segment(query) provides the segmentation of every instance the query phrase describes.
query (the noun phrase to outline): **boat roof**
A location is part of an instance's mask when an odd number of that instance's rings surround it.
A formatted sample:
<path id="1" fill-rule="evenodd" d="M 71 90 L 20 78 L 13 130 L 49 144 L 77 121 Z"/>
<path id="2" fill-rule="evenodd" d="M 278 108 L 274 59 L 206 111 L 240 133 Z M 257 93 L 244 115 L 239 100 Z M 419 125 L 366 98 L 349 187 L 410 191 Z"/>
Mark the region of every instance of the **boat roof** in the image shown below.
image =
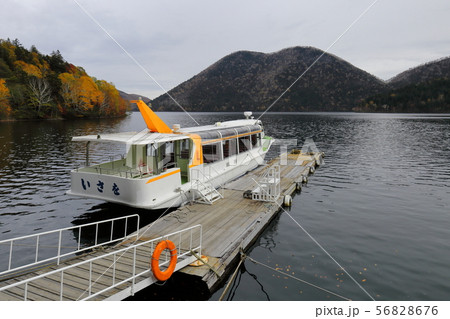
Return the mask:
<path id="1" fill-rule="evenodd" d="M 200 126 L 194 127 L 180 128 L 179 132 L 188 133 L 200 132 L 203 131 L 216 130 L 224 128 L 233 128 L 246 126 L 261 125 L 261 121 L 260 120 L 250 119 L 242 119 L 238 120 L 235 120 L 222 122 L 218 122 L 212 125 Z"/>
<path id="2" fill-rule="evenodd" d="M 216 134 L 209 136 L 211 134 L 206 135 L 201 133 L 204 133 L 222 131 L 225 129 L 241 128 L 248 132 L 257 125 L 262 123 L 261 121 L 252 119 L 244 119 L 240 120 L 236 120 L 223 122 L 218 122 L 212 125 L 181 128 L 176 132 L 172 133 L 165 133 L 151 132 L 150 130 L 146 130 L 139 132 L 126 132 L 106 134 L 79 136 L 73 137 L 71 141 L 88 142 L 102 142 L 119 143 L 139 145 L 143 145 L 156 143 L 161 143 L 189 138 L 189 135 L 194 134 L 200 134 L 204 138 L 217 138 Z"/>
<path id="3" fill-rule="evenodd" d="M 156 142 L 161 143 L 171 141 L 179 140 L 188 138 L 190 136 L 183 134 L 176 134 L 158 133 L 146 131 L 144 132 L 127 132 L 108 134 L 90 135 L 73 137 L 71 141 L 90 142 L 101 142 L 122 143 L 127 144 L 142 145 L 151 144 Z"/>

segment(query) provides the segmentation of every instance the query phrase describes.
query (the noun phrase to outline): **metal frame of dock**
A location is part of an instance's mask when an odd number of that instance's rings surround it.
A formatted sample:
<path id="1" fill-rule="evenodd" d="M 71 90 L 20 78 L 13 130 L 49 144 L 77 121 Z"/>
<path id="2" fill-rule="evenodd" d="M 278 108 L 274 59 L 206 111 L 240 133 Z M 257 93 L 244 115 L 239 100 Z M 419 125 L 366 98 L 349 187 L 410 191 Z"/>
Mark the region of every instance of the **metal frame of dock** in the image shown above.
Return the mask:
<path id="1" fill-rule="evenodd" d="M 152 239 L 143 239 L 138 236 L 138 231 L 131 235 L 126 235 L 113 239 L 108 239 L 101 243 L 97 243 L 99 224 L 110 223 L 112 235 L 114 223 L 121 219 L 127 220 L 136 217 L 139 221 L 138 214 L 124 217 L 27 236 L 1 241 L 0 244 L 7 244 L 10 250 L 7 270 L 0 273 L 4 276 L 0 283 L 0 300 L 17 301 L 22 300 L 57 301 L 106 300 L 122 300 L 128 297 L 158 281 L 153 275 L 150 267 L 150 263 L 155 247 L 160 241 L 169 240 L 175 243 L 177 247 L 177 260 L 175 271 L 181 269 L 196 260 L 193 253 L 201 254 L 202 225 L 195 225 Z M 61 253 L 62 248 L 61 235 L 64 231 L 78 230 L 78 233 L 90 226 L 96 226 L 95 244 L 85 247 L 79 245 L 69 252 Z M 25 240 L 31 239 L 35 244 L 36 253 L 31 262 L 12 267 L 13 248 Z M 59 234 L 59 240 L 55 246 L 57 253 L 49 257 L 39 258 L 39 247 L 43 247 L 42 238 L 53 233 Z M 164 270 L 170 264 L 170 253 L 160 255 L 159 267 Z"/>

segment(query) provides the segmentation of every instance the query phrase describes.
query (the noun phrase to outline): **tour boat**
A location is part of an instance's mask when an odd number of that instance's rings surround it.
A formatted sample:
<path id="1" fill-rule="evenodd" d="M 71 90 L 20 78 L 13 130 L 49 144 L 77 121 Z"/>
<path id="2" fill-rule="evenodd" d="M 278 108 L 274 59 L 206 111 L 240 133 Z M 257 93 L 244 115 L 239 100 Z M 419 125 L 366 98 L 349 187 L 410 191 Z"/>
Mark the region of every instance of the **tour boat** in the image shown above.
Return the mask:
<path id="1" fill-rule="evenodd" d="M 141 100 L 131 101 L 137 104 L 148 129 L 141 132 L 132 132 L 81 136 L 73 137 L 73 141 L 86 142 L 86 166 L 71 171 L 71 187 L 67 194 L 102 200 L 150 210 L 181 206 L 192 201 L 198 201 L 210 204 L 221 197 L 218 188 L 225 183 L 238 177 L 264 163 L 264 158 L 274 140 L 265 135 L 261 121 L 253 118 L 251 112 L 244 112 L 246 119 L 218 122 L 212 125 L 183 128 L 176 124 L 171 128 L 166 124 Z M 120 143 L 126 145 L 126 154 L 119 159 L 90 166 L 89 149 L 90 143 Z"/>

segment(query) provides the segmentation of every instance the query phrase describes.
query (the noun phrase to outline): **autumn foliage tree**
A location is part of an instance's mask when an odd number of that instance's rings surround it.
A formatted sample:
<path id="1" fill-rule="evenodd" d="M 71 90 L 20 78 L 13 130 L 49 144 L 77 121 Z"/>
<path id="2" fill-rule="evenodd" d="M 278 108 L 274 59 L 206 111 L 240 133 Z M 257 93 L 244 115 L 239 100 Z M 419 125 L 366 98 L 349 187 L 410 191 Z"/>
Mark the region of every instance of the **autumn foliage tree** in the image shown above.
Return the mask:
<path id="1" fill-rule="evenodd" d="M 16 69 L 20 70 L 27 74 L 29 76 L 37 77 L 38 78 L 42 78 L 42 73 L 40 69 L 35 65 L 33 64 L 29 64 L 23 61 L 19 60 L 14 62 L 14 67 L 15 65 Z"/>
<path id="2" fill-rule="evenodd" d="M 80 76 L 76 76 L 70 73 L 63 73 L 59 75 L 62 85 L 61 95 L 69 113 L 82 115 L 93 111 L 94 107 L 99 105 L 102 98 L 102 94 L 95 82 L 91 77 L 84 75 Z"/>
<path id="3" fill-rule="evenodd" d="M 0 118 L 6 118 L 10 116 L 11 110 L 9 102 L 10 94 L 9 90 L 5 84 L 5 80 L 4 79 L 0 79 Z"/>
<path id="4" fill-rule="evenodd" d="M 103 115 L 108 116 L 118 116 L 125 113 L 127 109 L 128 105 L 126 101 L 121 98 L 119 93 L 112 83 L 109 83 L 103 80 L 97 80 L 96 83 L 98 87 L 102 94 L 101 96 L 99 112 Z"/>
<path id="5" fill-rule="evenodd" d="M 28 50 L 23 47 L 18 40 L 0 40 L 0 83 L 0 117 L 31 118 L 66 117 L 98 117 L 123 116 L 127 111 L 128 103 L 120 97 L 119 93 L 113 84 L 89 76 L 84 69 L 66 62 L 59 51 L 54 51 L 49 55 L 42 55 L 34 45 Z"/>

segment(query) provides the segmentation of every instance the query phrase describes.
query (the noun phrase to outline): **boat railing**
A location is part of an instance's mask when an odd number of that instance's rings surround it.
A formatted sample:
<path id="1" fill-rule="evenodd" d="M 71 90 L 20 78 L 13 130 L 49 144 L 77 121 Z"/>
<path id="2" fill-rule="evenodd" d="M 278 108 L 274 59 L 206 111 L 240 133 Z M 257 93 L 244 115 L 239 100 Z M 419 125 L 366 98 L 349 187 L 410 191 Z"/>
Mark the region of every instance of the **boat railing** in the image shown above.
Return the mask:
<path id="1" fill-rule="evenodd" d="M 101 165 L 111 165 L 113 168 L 119 164 L 123 165 L 124 162 L 125 164 L 126 154 L 115 154 L 113 155 L 103 156 L 99 156 L 94 158 L 90 158 L 89 161 L 86 161 L 82 163 L 79 163 L 78 168 L 84 167 L 91 167 Z"/>
<path id="2" fill-rule="evenodd" d="M 164 240 L 171 240 L 176 246 L 177 261 L 175 271 L 183 268 L 197 259 L 195 255 L 201 256 L 202 240 L 202 225 L 196 225 L 156 238 L 132 243 L 124 248 L 116 247 L 109 252 L 89 259 L 53 270 L 0 288 L 0 292 L 18 288 L 22 291 L 24 301 L 29 299 L 29 288 L 33 283 L 46 278 L 59 281 L 55 287 L 60 301 L 67 300 L 65 289 L 70 291 L 71 285 L 70 279 L 66 279 L 73 269 L 82 269 L 85 273 L 85 280 L 79 283 L 80 292 L 76 300 L 89 300 L 105 293 L 112 289 L 120 286 L 121 291 L 117 295 L 126 293 L 130 295 L 157 281 L 146 261 L 144 268 L 138 254 L 147 253 L 150 259 L 157 244 Z M 171 261 L 171 253 L 160 254 L 159 266 L 163 271 Z M 126 272 L 117 270 L 118 260 L 121 264 L 125 263 L 129 266 Z M 108 300 L 121 300 L 113 295 Z M 99 281 L 104 274 L 106 275 Z"/>
<path id="3" fill-rule="evenodd" d="M 126 216 L 59 229 L 0 241 L 0 254 L 2 257 L 2 261 L 6 261 L 7 265 L 1 265 L 0 271 L 0 275 L 42 264 L 52 262 L 60 263 L 61 259 L 102 246 L 111 244 L 129 237 L 132 233 L 136 232 L 136 237 L 139 230 L 140 217 L 136 214 Z M 133 227 L 135 222 L 137 227 Z M 74 246 L 74 238 L 76 242 Z"/>
<path id="4" fill-rule="evenodd" d="M 123 161 L 124 161 L 126 156 L 126 154 L 114 154 L 116 155 L 111 155 L 107 158 L 109 158 L 109 162 L 114 162 L 115 160 L 115 158 L 121 158 L 118 160 Z"/>
<path id="5" fill-rule="evenodd" d="M 210 183 L 213 184 L 213 180 L 214 180 L 214 184 L 217 184 L 216 189 L 217 188 L 221 187 L 224 183 L 222 180 L 221 175 L 217 169 L 211 165 L 207 165 L 209 166 L 204 166 L 200 169 L 193 169 L 192 172 L 192 179 L 195 180 L 200 180 L 206 183 Z"/>
<path id="6" fill-rule="evenodd" d="M 205 168 L 201 169 L 194 169 L 191 171 L 192 175 L 191 181 L 196 182 L 198 181 L 206 185 L 210 185 L 213 188 L 212 177 L 211 175 L 204 172 Z"/>
<path id="7" fill-rule="evenodd" d="M 139 178 L 148 177 L 154 175 L 152 171 L 149 170 L 142 166 L 137 169 L 126 167 L 119 169 L 106 168 L 104 167 L 99 166 L 97 167 L 93 167 L 98 175 L 118 175 L 119 177 L 132 178 Z"/>
<path id="8" fill-rule="evenodd" d="M 210 165 L 206 167 L 206 170 L 208 170 L 208 173 L 204 175 L 208 176 L 207 177 L 209 181 L 210 180 L 213 178 L 217 181 L 216 184 L 216 189 L 218 189 L 220 193 L 222 189 L 222 188 L 226 181 L 224 177 L 213 165 Z"/>
<path id="9" fill-rule="evenodd" d="M 92 172 L 101 175 L 113 175 L 121 177 L 130 178 L 141 178 L 148 177 L 154 175 L 154 172 L 145 166 L 138 166 L 137 168 L 133 168 L 125 166 L 125 159 L 94 165 L 87 167 L 77 167 L 75 170 L 78 172 Z"/>

